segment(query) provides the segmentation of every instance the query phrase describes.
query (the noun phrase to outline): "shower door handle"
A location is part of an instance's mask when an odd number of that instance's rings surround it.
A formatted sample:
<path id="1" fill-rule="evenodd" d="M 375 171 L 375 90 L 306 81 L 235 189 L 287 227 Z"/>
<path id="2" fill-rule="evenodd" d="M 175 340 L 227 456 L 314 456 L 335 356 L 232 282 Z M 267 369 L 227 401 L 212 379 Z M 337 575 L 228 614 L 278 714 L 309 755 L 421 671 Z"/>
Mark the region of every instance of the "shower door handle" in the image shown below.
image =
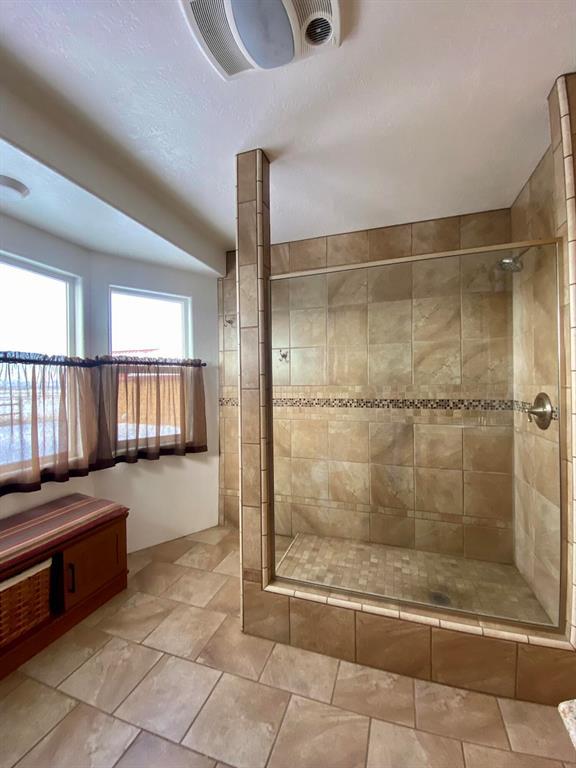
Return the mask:
<path id="1" fill-rule="evenodd" d="M 532 407 L 527 410 L 529 422 L 535 422 L 538 427 L 543 430 L 547 430 L 553 418 L 553 409 L 551 401 L 549 397 L 546 393 L 541 392 L 536 397 Z"/>

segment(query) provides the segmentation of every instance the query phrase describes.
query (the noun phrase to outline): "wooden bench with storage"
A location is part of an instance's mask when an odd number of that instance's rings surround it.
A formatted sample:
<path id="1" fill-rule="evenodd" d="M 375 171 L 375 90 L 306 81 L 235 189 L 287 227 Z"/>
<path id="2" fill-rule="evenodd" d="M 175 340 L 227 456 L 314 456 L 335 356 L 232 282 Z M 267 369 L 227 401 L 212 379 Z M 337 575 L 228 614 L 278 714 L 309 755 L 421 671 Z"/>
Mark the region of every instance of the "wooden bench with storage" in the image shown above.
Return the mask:
<path id="1" fill-rule="evenodd" d="M 116 594 L 126 588 L 127 580 L 126 521 L 129 509 L 115 502 L 76 493 L 0 521 L 0 680 Z"/>

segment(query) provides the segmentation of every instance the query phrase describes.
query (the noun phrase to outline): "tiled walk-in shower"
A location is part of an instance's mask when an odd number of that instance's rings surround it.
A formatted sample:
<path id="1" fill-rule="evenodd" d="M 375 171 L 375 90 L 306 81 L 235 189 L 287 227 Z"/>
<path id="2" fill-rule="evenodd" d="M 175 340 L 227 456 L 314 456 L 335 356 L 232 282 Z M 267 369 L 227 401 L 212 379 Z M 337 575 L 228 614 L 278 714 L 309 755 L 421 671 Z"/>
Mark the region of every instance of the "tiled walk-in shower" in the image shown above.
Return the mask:
<path id="1" fill-rule="evenodd" d="M 271 294 L 274 419 L 275 533 L 291 538 L 288 550 L 276 564 L 277 577 L 358 593 L 548 626 L 558 623 L 560 582 L 560 530 L 558 314 L 556 246 L 542 246 L 454 254 L 439 257 L 272 278 Z M 553 410 L 549 427 L 543 430 L 529 413 L 539 392 L 548 394 Z"/>

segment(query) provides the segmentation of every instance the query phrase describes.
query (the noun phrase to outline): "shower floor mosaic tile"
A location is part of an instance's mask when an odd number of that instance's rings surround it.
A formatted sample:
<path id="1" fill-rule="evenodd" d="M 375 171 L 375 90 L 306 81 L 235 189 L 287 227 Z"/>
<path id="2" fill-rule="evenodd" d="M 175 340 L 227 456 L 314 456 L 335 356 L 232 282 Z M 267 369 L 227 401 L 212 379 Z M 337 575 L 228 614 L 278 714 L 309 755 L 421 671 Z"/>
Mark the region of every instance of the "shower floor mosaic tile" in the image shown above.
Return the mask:
<path id="1" fill-rule="evenodd" d="M 372 594 L 397 599 L 524 621 L 551 624 L 550 619 L 515 566 L 488 562 L 359 541 L 298 533 L 277 565 L 276 572 L 279 577 L 325 586 Z"/>

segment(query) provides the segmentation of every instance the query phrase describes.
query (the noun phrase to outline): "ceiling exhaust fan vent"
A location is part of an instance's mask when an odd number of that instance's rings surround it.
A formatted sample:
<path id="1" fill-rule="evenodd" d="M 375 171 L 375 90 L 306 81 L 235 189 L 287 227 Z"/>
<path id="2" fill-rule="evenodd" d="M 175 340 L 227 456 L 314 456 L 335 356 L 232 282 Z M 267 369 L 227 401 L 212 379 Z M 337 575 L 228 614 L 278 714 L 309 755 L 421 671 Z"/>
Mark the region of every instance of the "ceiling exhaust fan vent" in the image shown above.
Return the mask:
<path id="1" fill-rule="evenodd" d="M 204 54 L 219 74 L 227 81 L 248 70 L 273 69 L 319 53 L 325 48 L 340 46 L 340 15 L 339 0 L 182 0 L 182 4 L 194 36 Z"/>
<path id="2" fill-rule="evenodd" d="M 332 33 L 332 27 L 329 20 L 323 17 L 319 17 L 311 20 L 306 29 L 306 40 L 312 45 L 321 45 L 328 41 Z"/>
<path id="3" fill-rule="evenodd" d="M 223 73 L 230 77 L 253 68 L 244 56 L 236 43 L 226 16 L 225 0 L 187 0 L 193 20 L 192 26 L 198 31 L 196 37 L 208 57 L 213 63 L 217 62 Z"/>

